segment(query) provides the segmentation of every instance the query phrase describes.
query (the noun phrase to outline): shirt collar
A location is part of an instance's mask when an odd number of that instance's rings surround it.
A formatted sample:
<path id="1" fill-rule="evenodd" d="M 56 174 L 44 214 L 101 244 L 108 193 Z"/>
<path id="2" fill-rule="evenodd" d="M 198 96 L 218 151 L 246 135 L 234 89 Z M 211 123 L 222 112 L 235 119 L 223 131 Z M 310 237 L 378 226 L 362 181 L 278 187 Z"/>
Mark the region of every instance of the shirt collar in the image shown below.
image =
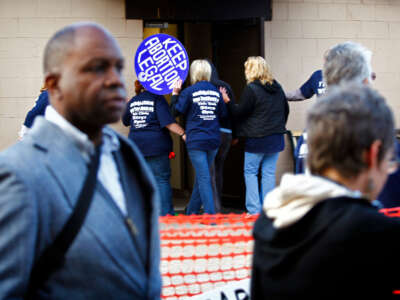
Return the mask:
<path id="1" fill-rule="evenodd" d="M 110 128 L 106 127 L 104 127 L 103 130 L 103 136 L 102 143 L 103 141 L 102 147 L 102 151 L 109 153 L 119 150 L 120 146 L 120 143 L 117 136 Z"/>
<path id="2" fill-rule="evenodd" d="M 88 136 L 73 125 L 69 122 L 61 115 L 50 105 L 48 105 L 45 112 L 45 118 L 49 121 L 55 124 L 61 128 L 73 141 L 86 160 L 89 161 L 90 155 L 94 154 L 94 144 L 89 140 Z M 118 138 L 114 132 L 109 129 L 105 127 L 103 128 L 102 145 L 102 153 L 110 153 L 119 149 L 119 142 Z"/>

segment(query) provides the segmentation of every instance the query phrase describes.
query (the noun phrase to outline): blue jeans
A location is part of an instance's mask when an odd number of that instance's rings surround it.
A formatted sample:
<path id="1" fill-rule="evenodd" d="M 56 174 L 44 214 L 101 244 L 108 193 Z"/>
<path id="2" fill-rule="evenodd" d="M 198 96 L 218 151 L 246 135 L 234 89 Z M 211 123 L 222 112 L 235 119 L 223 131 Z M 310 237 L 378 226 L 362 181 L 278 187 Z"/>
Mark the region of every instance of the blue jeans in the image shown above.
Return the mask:
<path id="1" fill-rule="evenodd" d="M 161 154 L 163 155 L 145 157 L 145 158 L 155 177 L 160 194 L 161 202 L 160 209 L 161 207 L 160 215 L 164 216 L 168 214 L 174 215 L 174 211 L 172 203 L 172 192 L 170 184 L 170 178 L 171 174 L 170 163 L 169 159 L 168 154 Z"/>
<path id="2" fill-rule="evenodd" d="M 256 214 L 261 212 L 263 202 L 265 195 L 275 187 L 275 174 L 277 161 L 279 156 L 279 152 L 267 154 L 263 153 L 253 153 L 245 152 L 244 171 L 246 190 L 246 209 L 251 214 Z M 261 166 L 261 189 L 259 189 L 258 176 L 260 168 Z"/>
<path id="3" fill-rule="evenodd" d="M 217 153 L 213 164 L 210 173 L 213 186 L 213 196 L 215 204 L 216 212 L 220 213 L 222 208 L 221 201 L 223 185 L 223 172 L 224 162 L 228 154 L 229 150 L 231 146 L 232 138 L 232 134 L 230 133 L 221 132 L 221 144 Z"/>
<path id="4" fill-rule="evenodd" d="M 196 174 L 195 179 L 194 185 L 190 201 L 187 208 L 187 214 L 195 214 L 199 213 L 202 204 L 205 213 L 211 214 L 215 214 L 215 206 L 213 198 L 213 193 L 210 173 L 210 169 L 213 163 L 218 150 L 218 147 L 217 149 L 205 151 L 199 150 L 194 150 L 188 149 L 188 154 L 190 158 Z"/>

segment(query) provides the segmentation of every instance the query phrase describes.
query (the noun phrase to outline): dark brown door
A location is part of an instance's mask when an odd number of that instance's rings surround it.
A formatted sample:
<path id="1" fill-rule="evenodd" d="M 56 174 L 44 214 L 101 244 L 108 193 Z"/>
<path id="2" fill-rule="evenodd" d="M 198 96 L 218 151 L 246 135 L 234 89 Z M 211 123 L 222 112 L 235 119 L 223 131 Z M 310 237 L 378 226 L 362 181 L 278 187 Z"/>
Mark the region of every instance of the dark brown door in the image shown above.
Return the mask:
<path id="1" fill-rule="evenodd" d="M 261 19 L 250 19 L 252 20 L 205 22 L 180 22 L 178 26 L 179 38 L 186 48 L 191 63 L 195 59 L 207 58 L 212 60 L 218 71 L 220 79 L 225 81 L 231 85 L 235 94 L 235 101 L 239 103 L 241 92 L 246 84 L 244 76 L 244 62 L 250 56 L 264 56 L 264 34 L 263 27 L 265 22 Z M 241 143 L 231 148 L 224 165 L 224 181 L 222 203 L 224 207 L 228 207 L 244 209 L 245 187 L 243 172 L 244 150 L 244 144 Z M 180 157 L 182 161 L 183 189 L 188 190 L 192 189 L 194 178 L 194 171 L 185 150 L 185 154 Z M 190 79 L 188 78 L 185 83 L 184 88 L 189 84 Z"/>
<path id="2" fill-rule="evenodd" d="M 213 23 L 212 32 L 213 54 L 213 61 L 217 68 L 221 79 L 229 83 L 234 91 L 236 104 L 240 101 L 241 92 L 246 84 L 244 74 L 244 62 L 250 56 L 264 56 L 264 32 L 263 30 L 264 22 L 259 19 Z M 245 191 L 245 187 L 243 171 L 244 159 L 244 146 L 242 142 L 231 148 L 224 165 L 224 178 L 222 203 L 224 207 L 244 208 Z"/>

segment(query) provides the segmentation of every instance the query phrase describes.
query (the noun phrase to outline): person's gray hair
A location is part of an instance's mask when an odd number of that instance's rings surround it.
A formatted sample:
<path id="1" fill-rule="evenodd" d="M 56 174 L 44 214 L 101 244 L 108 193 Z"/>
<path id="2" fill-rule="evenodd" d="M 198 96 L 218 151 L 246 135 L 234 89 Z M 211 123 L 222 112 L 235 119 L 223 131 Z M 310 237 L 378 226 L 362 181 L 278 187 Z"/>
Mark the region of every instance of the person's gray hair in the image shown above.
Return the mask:
<path id="1" fill-rule="evenodd" d="M 386 153 L 394 146 L 394 121 L 392 113 L 384 98 L 376 91 L 367 85 L 353 83 L 334 87 L 318 101 L 310 110 L 307 117 L 308 147 L 309 151 L 307 161 L 311 174 L 320 175 L 328 168 L 333 168 L 338 171 L 340 175 L 350 178 L 355 177 L 367 166 L 364 155 L 365 150 L 369 149 L 373 142 L 377 140 L 381 141 L 381 145 L 377 160 L 382 161 Z"/>
<path id="2" fill-rule="evenodd" d="M 361 45 L 357 43 L 349 41 L 350 42 L 341 43 L 336 45 L 329 50 L 325 56 L 325 60 L 323 70 L 323 74 L 324 80 L 328 86 L 341 84 L 343 82 L 354 82 L 361 83 L 365 80 L 371 81 L 371 62 L 372 52 Z"/>
<path id="3" fill-rule="evenodd" d="M 193 61 L 190 67 L 190 77 L 191 83 L 192 85 L 200 81 L 210 81 L 211 75 L 211 67 L 208 61 L 204 59 L 198 59 Z"/>
<path id="4" fill-rule="evenodd" d="M 61 66 L 61 64 L 66 57 L 68 56 L 69 52 L 73 49 L 76 35 L 76 31 L 80 28 L 87 27 L 91 27 L 96 28 L 102 31 L 107 35 L 111 37 L 111 35 L 108 30 L 96 23 L 92 22 L 78 22 L 67 26 L 57 31 L 50 39 L 47 43 L 44 51 L 43 64 L 43 70 L 44 74 L 46 74 Z"/>

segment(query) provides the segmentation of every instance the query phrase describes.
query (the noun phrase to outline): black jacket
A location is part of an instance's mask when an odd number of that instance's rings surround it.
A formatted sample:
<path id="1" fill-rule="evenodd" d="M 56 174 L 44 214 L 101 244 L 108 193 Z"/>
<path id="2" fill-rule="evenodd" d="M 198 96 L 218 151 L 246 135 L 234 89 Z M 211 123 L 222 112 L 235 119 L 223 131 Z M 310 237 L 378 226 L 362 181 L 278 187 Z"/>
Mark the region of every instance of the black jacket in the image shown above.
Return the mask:
<path id="1" fill-rule="evenodd" d="M 254 229 L 255 242 L 251 286 L 251 300 L 266 299 L 273 300 L 302 299 L 393 299 L 392 291 L 400 289 L 400 220 L 387 217 L 380 213 L 364 199 L 342 197 L 325 200 L 315 206 L 301 219 L 292 225 L 285 228 L 277 229 L 273 226 L 272 221 L 263 213 L 256 222 Z"/>
<path id="2" fill-rule="evenodd" d="M 218 89 L 221 87 L 225 88 L 229 97 L 231 101 L 235 102 L 235 97 L 232 89 L 230 85 L 226 82 L 220 79 L 219 76 L 218 72 L 216 68 L 213 63 L 209 60 L 206 60 L 209 62 L 212 71 L 211 74 L 210 82 L 215 85 Z M 233 118 L 229 110 L 228 111 L 228 116 L 219 120 L 221 129 L 222 128 L 230 129 L 233 131 L 233 135 L 235 135 L 234 130 L 233 122 Z"/>
<path id="3" fill-rule="evenodd" d="M 257 80 L 247 85 L 243 91 L 239 104 L 235 104 L 231 101 L 229 102 L 228 107 L 235 119 L 235 123 L 237 126 L 237 135 L 244 137 L 262 137 L 274 134 L 285 133 L 286 129 L 285 127 L 289 112 L 289 107 L 283 90 L 279 83 L 274 80 L 272 85 L 268 84 L 262 85 L 260 81 Z"/>

